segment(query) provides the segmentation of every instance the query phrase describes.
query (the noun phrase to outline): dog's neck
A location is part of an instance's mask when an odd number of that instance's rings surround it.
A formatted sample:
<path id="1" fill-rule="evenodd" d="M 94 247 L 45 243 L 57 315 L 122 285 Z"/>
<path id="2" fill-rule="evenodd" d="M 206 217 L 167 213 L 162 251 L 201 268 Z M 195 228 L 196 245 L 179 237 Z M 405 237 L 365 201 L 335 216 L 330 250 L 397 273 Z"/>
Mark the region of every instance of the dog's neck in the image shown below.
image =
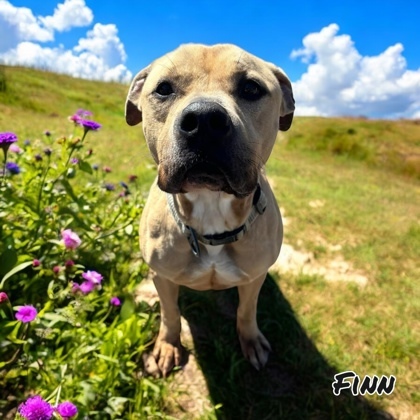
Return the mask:
<path id="1" fill-rule="evenodd" d="M 198 189 L 194 191 L 174 196 L 178 214 L 184 224 L 191 227 L 202 235 L 212 235 L 234 230 L 244 224 L 248 217 L 252 209 L 253 203 L 253 193 L 243 198 L 238 198 L 233 195 L 220 191 L 212 191 L 204 189 Z"/>

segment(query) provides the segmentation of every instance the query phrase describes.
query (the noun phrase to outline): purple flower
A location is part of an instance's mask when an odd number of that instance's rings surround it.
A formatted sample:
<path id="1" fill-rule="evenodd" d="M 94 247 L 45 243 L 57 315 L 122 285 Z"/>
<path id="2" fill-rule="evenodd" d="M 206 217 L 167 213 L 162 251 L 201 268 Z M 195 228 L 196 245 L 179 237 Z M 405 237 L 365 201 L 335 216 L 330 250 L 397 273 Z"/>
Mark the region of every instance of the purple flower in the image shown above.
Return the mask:
<path id="1" fill-rule="evenodd" d="M 74 261 L 70 260 L 68 260 L 65 262 L 65 266 L 67 270 L 68 269 L 74 266 L 75 265 Z"/>
<path id="2" fill-rule="evenodd" d="M 44 133 L 47 137 L 50 137 L 51 136 L 51 132 L 47 130 L 45 130 Z"/>
<path id="3" fill-rule="evenodd" d="M 71 283 L 72 288 L 71 286 L 71 291 L 74 293 L 78 292 L 80 289 L 80 285 L 78 283 L 74 282 Z"/>
<path id="4" fill-rule="evenodd" d="M 70 162 L 73 164 L 77 164 L 79 161 L 79 159 L 77 158 L 72 158 Z"/>
<path id="5" fill-rule="evenodd" d="M 136 175 L 130 175 L 129 178 L 129 182 L 135 182 L 137 180 L 138 176 Z"/>
<path id="6" fill-rule="evenodd" d="M 82 118 L 79 116 L 75 114 L 76 115 L 73 115 L 69 117 L 68 116 L 69 121 L 74 122 L 76 126 Z"/>
<path id="7" fill-rule="evenodd" d="M 56 410 L 60 416 L 64 419 L 68 419 L 74 416 L 78 413 L 78 410 L 76 406 L 72 403 L 68 401 L 65 401 L 57 406 Z"/>
<path id="8" fill-rule="evenodd" d="M 103 280 L 103 276 L 99 273 L 95 271 L 92 271 L 88 270 L 87 272 L 83 272 L 82 275 L 83 278 L 88 281 L 94 283 L 92 284 L 97 285 L 101 284 L 102 280 Z"/>
<path id="9" fill-rule="evenodd" d="M 85 131 L 86 132 L 91 130 L 93 131 L 97 131 L 102 125 L 94 121 L 82 119 L 82 118 L 77 121 L 78 124 L 83 126 Z"/>
<path id="10" fill-rule="evenodd" d="M 90 281 L 85 281 L 78 285 L 78 290 L 80 290 L 83 294 L 87 294 L 91 292 L 95 288 L 96 284 Z"/>
<path id="11" fill-rule="evenodd" d="M 22 152 L 22 149 L 16 144 L 11 144 L 9 150 L 11 152 L 16 153 L 18 154 Z"/>
<path id="12" fill-rule="evenodd" d="M 89 269 L 87 272 L 83 272 L 82 275 L 85 281 L 80 284 L 74 283 L 73 282 L 72 288 L 72 292 L 76 292 L 80 290 L 83 294 L 87 294 L 91 292 L 97 287 L 99 287 L 103 279 L 103 276 L 99 273 L 95 271 L 90 271 Z"/>
<path id="13" fill-rule="evenodd" d="M 27 401 L 19 406 L 19 414 L 27 420 L 50 420 L 53 415 L 53 411 L 54 411 L 52 407 L 49 403 L 42 399 L 42 397 L 38 395 L 27 399 Z"/>
<path id="14" fill-rule="evenodd" d="M 61 270 L 60 266 L 54 266 L 53 269 L 52 268 L 54 274 L 59 274 L 60 270 Z"/>
<path id="15" fill-rule="evenodd" d="M 24 306 L 20 306 L 16 314 L 16 319 L 24 323 L 27 323 L 32 321 L 36 318 L 37 314 L 37 310 L 31 305 L 28 305 Z"/>
<path id="16" fill-rule="evenodd" d="M 109 173 L 112 172 L 111 168 L 107 166 L 105 166 L 104 165 L 103 170 L 105 173 Z"/>
<path id="17" fill-rule="evenodd" d="M 45 147 L 44 152 L 47 156 L 50 156 L 52 153 L 52 149 L 50 148 L 46 148 Z"/>
<path id="18" fill-rule="evenodd" d="M 104 183 L 104 188 L 108 191 L 114 191 L 115 189 L 115 188 L 114 184 L 110 183 L 106 183 L 105 185 Z"/>
<path id="19" fill-rule="evenodd" d="M 40 260 L 36 259 L 34 259 L 32 263 L 32 266 L 35 267 L 39 267 L 41 264 Z"/>
<path id="20" fill-rule="evenodd" d="M 66 229 L 61 232 L 62 237 L 64 244 L 67 249 L 75 249 L 81 244 L 81 240 L 77 234 L 70 229 Z"/>
<path id="21" fill-rule="evenodd" d="M 17 141 L 17 137 L 14 133 L 10 132 L 2 132 L 4 133 L 0 133 L 0 145 L 9 145 Z"/>
<path id="22" fill-rule="evenodd" d="M 75 114 L 76 115 L 80 117 L 84 117 L 91 116 L 92 114 L 92 112 L 84 109 L 82 109 L 81 108 L 77 110 Z"/>
<path id="23" fill-rule="evenodd" d="M 4 292 L 0 292 L 0 304 L 5 302 L 8 301 L 8 295 Z"/>
<path id="24" fill-rule="evenodd" d="M 97 164 L 93 164 L 92 167 L 96 172 L 99 168 L 99 165 Z"/>
<path id="25" fill-rule="evenodd" d="M 40 154 L 36 154 L 34 157 L 36 161 L 42 161 L 42 156 Z"/>
<path id="26" fill-rule="evenodd" d="M 24 141 L 24 145 L 27 146 L 29 146 L 31 143 L 29 139 L 25 139 Z"/>
<path id="27" fill-rule="evenodd" d="M 6 169 L 11 173 L 9 174 L 15 175 L 20 173 L 21 171 L 19 165 L 14 162 L 7 162 L 6 165 Z"/>
<path id="28" fill-rule="evenodd" d="M 114 306 L 119 306 L 121 305 L 121 301 L 120 300 L 118 297 L 112 297 L 110 300 L 110 304 Z"/>

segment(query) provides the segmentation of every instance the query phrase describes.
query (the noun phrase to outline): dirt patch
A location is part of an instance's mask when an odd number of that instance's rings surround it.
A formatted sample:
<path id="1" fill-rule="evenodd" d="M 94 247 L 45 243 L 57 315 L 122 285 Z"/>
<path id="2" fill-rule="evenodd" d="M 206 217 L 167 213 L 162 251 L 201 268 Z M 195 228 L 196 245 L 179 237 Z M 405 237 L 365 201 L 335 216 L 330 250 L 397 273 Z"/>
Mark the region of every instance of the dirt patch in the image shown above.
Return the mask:
<path id="1" fill-rule="evenodd" d="M 331 244 L 319 235 L 315 239 L 316 242 L 328 251 L 328 256 L 320 260 L 316 259 L 315 254 L 304 249 L 297 250 L 291 245 L 287 243 L 283 243 L 280 254 L 277 260 L 270 270 L 282 273 L 291 273 L 295 275 L 304 274 L 321 276 L 330 281 L 339 281 L 352 282 L 364 287 L 368 283 L 368 278 L 361 272 L 355 269 L 351 262 L 346 261 L 340 253 L 342 247 L 338 244 Z M 286 212 L 284 208 L 280 208 L 284 226 L 290 226 L 293 221 L 289 217 L 285 216 Z M 310 207 L 315 208 L 323 207 L 326 203 L 322 200 L 313 200 L 308 203 Z"/>
<path id="2" fill-rule="evenodd" d="M 193 418 L 200 417 L 210 410 L 212 407 L 208 397 L 209 393 L 205 379 L 194 354 L 193 341 L 190 328 L 185 318 L 181 317 L 181 341 L 188 353 L 188 359 L 186 364 L 178 371 L 174 374 L 169 387 L 171 391 L 171 399 L 173 399 L 173 404 L 185 413 L 194 414 Z"/>
<path id="3" fill-rule="evenodd" d="M 353 282 L 361 286 L 365 286 L 369 279 L 364 275 L 356 270 L 351 263 L 347 261 L 340 255 L 336 255 L 332 258 L 326 261 L 318 262 L 313 253 L 303 250 L 297 250 L 291 245 L 284 243 L 279 256 L 277 260 L 270 270 L 276 271 L 280 273 L 290 272 L 296 275 L 300 274 L 317 275 L 324 277 L 327 281 L 338 281 Z M 329 250 L 338 250 L 342 247 L 338 245 L 330 245 Z"/>

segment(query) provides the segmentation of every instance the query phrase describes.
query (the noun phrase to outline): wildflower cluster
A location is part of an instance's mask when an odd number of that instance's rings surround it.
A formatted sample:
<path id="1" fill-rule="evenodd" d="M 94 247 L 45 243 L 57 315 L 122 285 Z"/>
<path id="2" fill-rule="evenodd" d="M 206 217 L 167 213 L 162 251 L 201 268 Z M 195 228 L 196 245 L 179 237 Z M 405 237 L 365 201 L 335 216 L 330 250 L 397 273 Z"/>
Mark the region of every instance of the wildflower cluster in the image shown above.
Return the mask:
<path id="1" fill-rule="evenodd" d="M 77 415 L 78 411 L 77 407 L 72 403 L 68 401 L 63 402 L 54 407 L 40 396 L 36 395 L 27 399 L 26 402 L 20 405 L 18 411 L 20 418 L 27 420 L 50 420 L 59 416 L 63 420 L 69 420 L 73 418 Z M 57 415 L 53 416 L 55 412 Z"/>
<path id="2" fill-rule="evenodd" d="M 3 151 L 3 163 L 0 167 L 0 212 L 2 219 L 0 230 L 0 375 L 0 407 L 10 413 L 16 413 L 16 419 L 39 420 L 64 419 L 104 412 L 107 416 L 122 418 L 126 410 L 140 409 L 149 399 L 160 398 L 155 392 L 135 393 L 138 388 L 133 370 L 141 366 L 141 353 L 151 338 L 146 327 L 155 316 L 150 311 L 138 315 L 134 299 L 134 289 L 147 270 L 137 251 L 137 224 L 142 204 L 134 187 L 135 175 L 126 181 L 111 182 L 106 179 L 113 174 L 109 165 L 89 162 L 96 154 L 86 135 L 97 130 L 102 126 L 89 118 L 89 111 L 79 110 L 69 119 L 74 125 L 73 134 L 56 136 L 53 130 L 44 132 L 41 139 L 20 141 L 14 132 L 0 132 L 0 147 Z M 103 168 L 99 177 L 94 166 Z"/>

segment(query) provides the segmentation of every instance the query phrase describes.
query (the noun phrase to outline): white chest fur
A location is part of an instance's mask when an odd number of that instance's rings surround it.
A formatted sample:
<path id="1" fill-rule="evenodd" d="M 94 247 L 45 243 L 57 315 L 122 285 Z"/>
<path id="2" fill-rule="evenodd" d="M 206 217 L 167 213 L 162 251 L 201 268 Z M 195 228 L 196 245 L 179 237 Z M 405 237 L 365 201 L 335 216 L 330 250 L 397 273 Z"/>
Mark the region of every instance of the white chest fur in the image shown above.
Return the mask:
<path id="1" fill-rule="evenodd" d="M 192 192 L 185 193 L 185 197 L 192 205 L 191 220 L 191 224 L 201 235 L 211 235 L 217 233 L 221 233 L 236 228 L 235 223 L 235 217 L 232 208 L 232 203 L 235 198 L 233 195 L 222 192 L 217 192 L 203 189 Z"/>

